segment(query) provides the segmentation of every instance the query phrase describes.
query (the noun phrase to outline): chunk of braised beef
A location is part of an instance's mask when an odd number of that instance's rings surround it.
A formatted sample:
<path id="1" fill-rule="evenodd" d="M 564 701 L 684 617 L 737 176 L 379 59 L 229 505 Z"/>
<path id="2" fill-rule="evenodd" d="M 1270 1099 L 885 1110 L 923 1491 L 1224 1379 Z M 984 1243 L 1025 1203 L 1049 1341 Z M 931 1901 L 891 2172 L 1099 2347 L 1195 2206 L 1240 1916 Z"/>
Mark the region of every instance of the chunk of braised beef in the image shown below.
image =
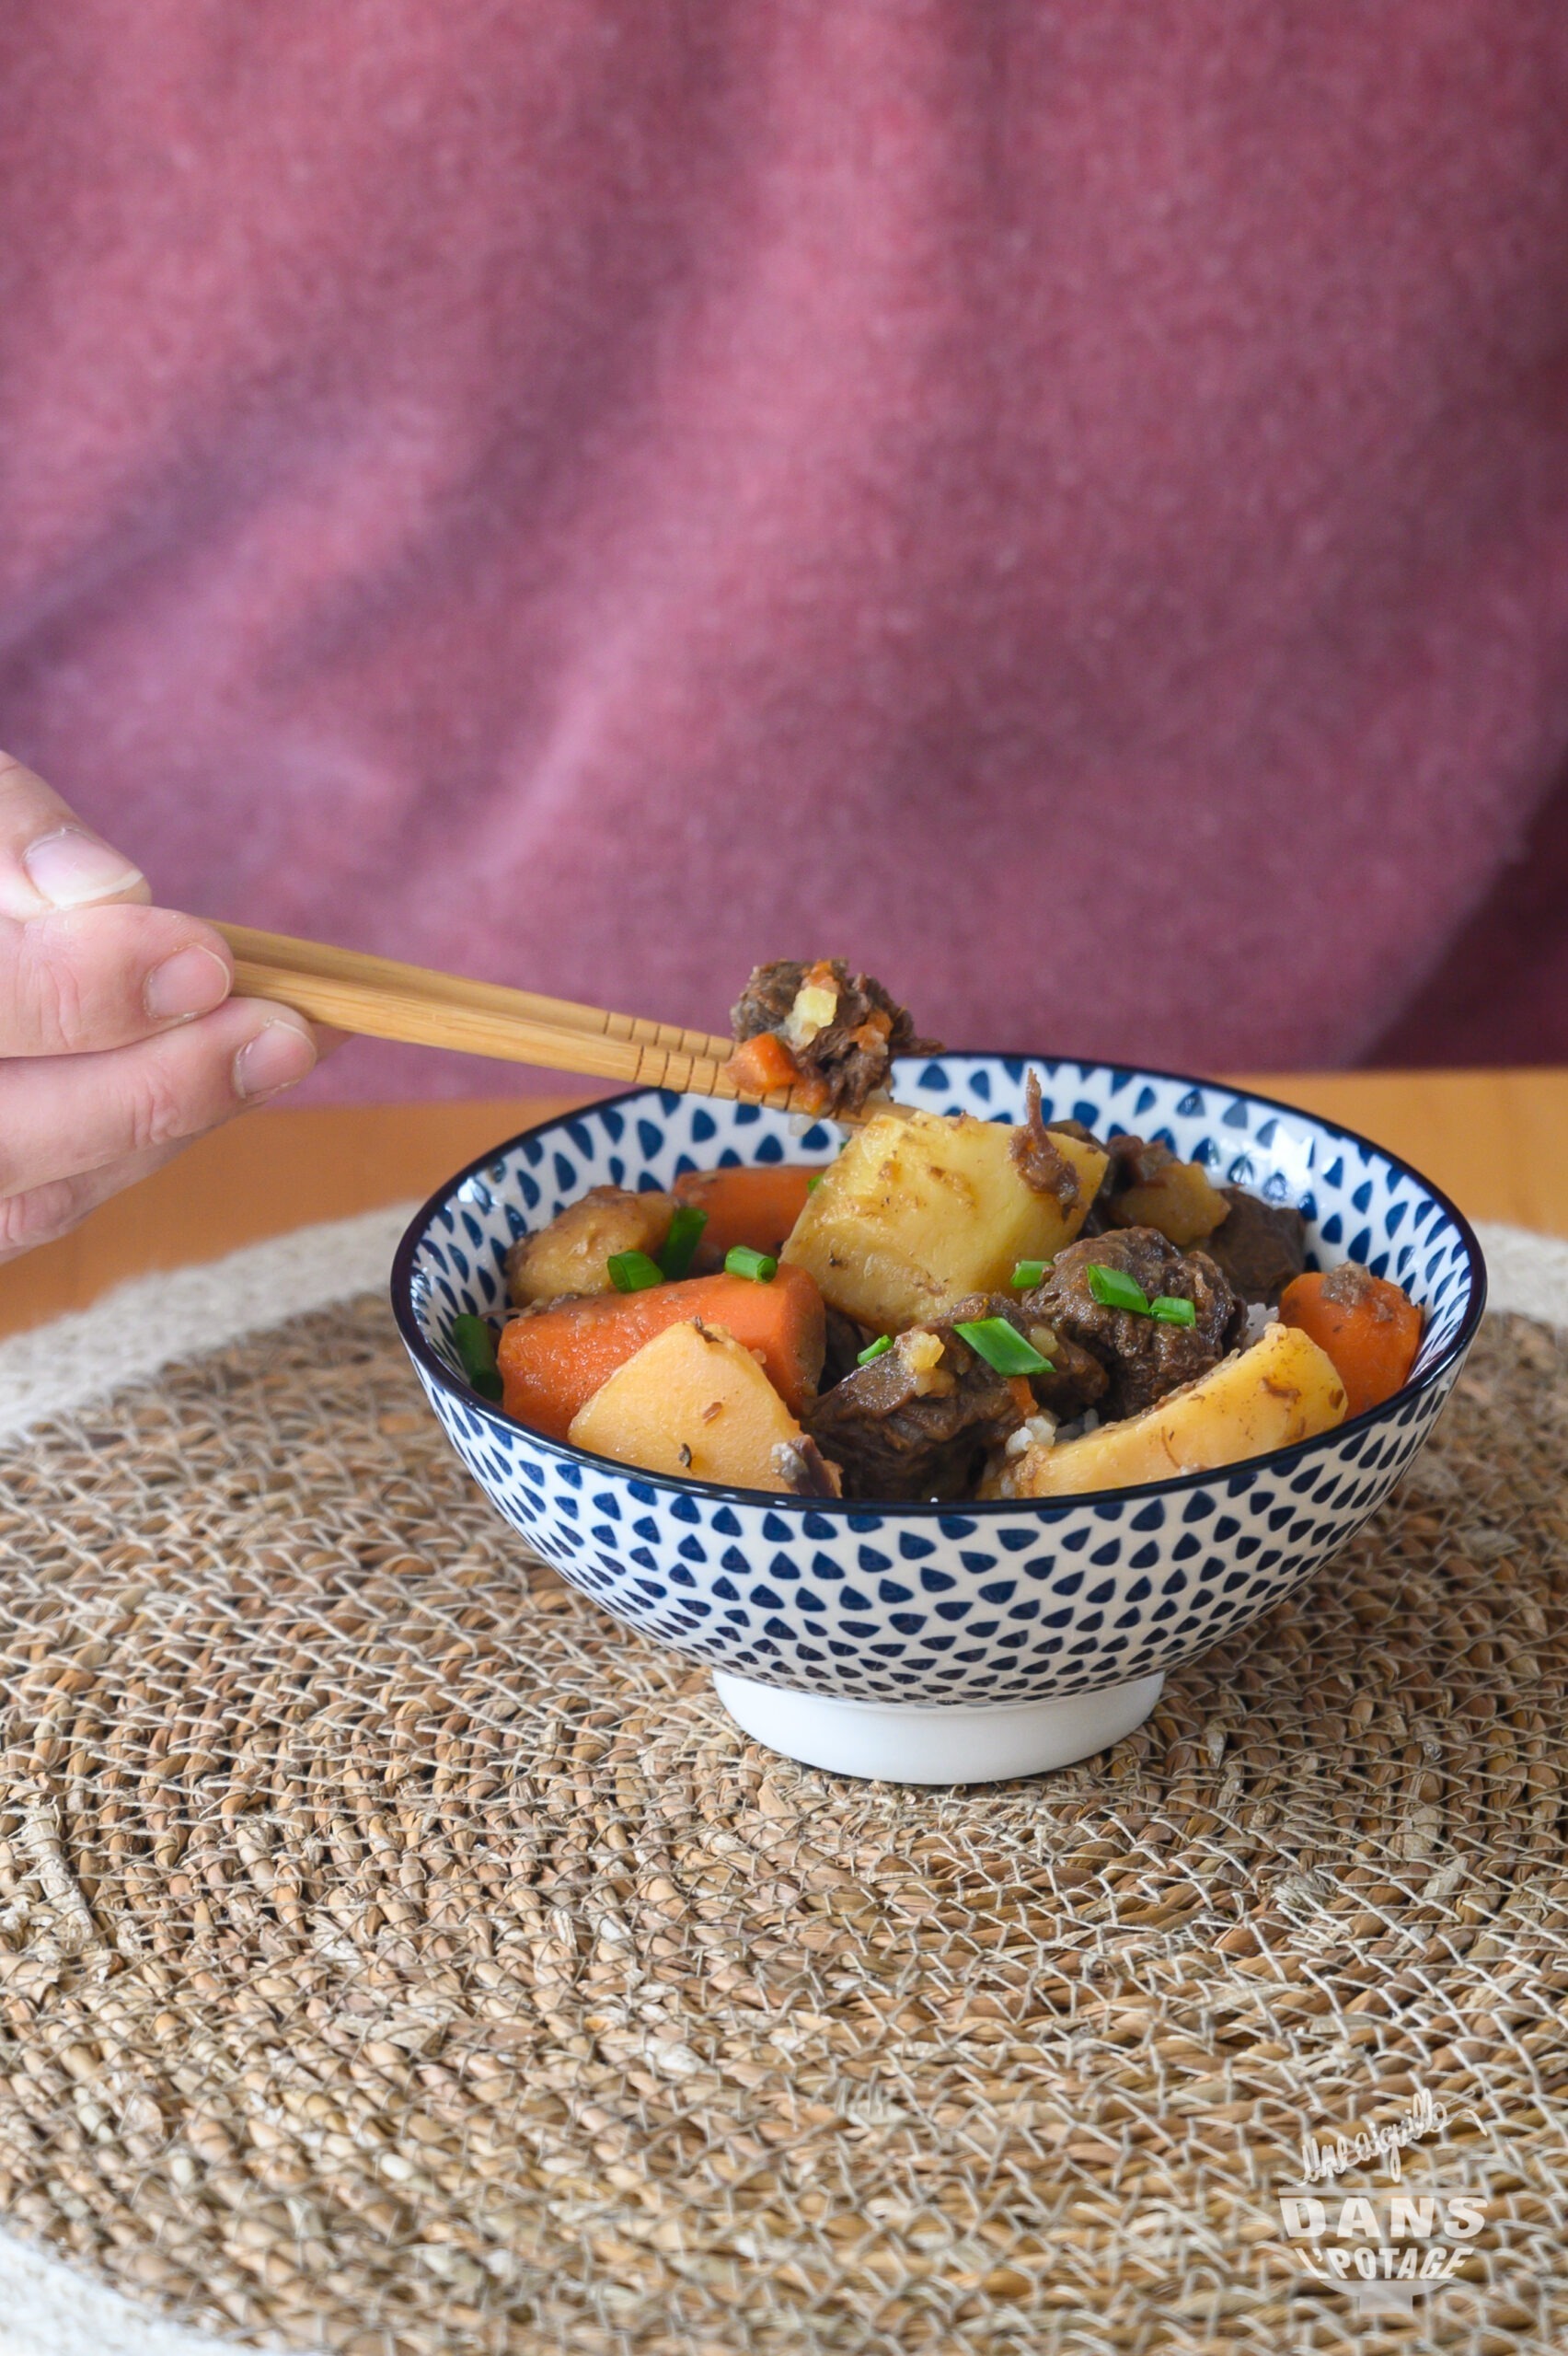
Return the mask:
<path id="1" fill-rule="evenodd" d="M 824 1366 L 818 1387 L 824 1392 L 855 1371 L 860 1353 L 878 1337 L 877 1333 L 828 1304 L 825 1308 L 826 1341 Z"/>
<path id="2" fill-rule="evenodd" d="M 1098 1359 L 1056 1327 L 1029 1314 L 1022 1303 L 1027 1297 L 1014 1293 L 968 1296 L 949 1312 L 951 1322 L 973 1322 L 993 1318 L 1004 1319 L 1047 1360 L 1049 1369 L 1026 1377 L 1036 1405 L 1050 1412 L 1060 1422 L 1075 1421 L 1089 1406 L 1100 1404 L 1108 1388 L 1108 1376 Z"/>
<path id="3" fill-rule="evenodd" d="M 1109 1376 L 1099 1359 L 1063 1332 L 1060 1327 L 1015 1314 L 1012 1320 L 1049 1362 L 1051 1370 L 1029 1377 L 1035 1402 L 1062 1423 L 1075 1421 L 1087 1408 L 1101 1404 L 1109 1386 Z"/>
<path id="4" fill-rule="evenodd" d="M 859 1112 L 870 1093 L 885 1085 L 893 1058 L 901 1054 L 935 1052 L 940 1043 L 917 1036 L 910 1014 L 878 980 L 862 973 L 851 975 L 844 959 L 806 961 L 785 958 L 755 968 L 732 1011 L 732 1031 L 738 1045 L 766 1031 L 783 1040 L 804 1081 L 818 1083 L 825 1113 Z M 800 992 L 809 982 L 834 998 L 832 1018 L 814 1029 L 791 1022 Z"/>
<path id="5" fill-rule="evenodd" d="M 1035 1191 L 1056 1194 L 1064 1209 L 1071 1209 L 1080 1198 L 1081 1184 L 1075 1167 L 1051 1140 L 1063 1135 L 1096 1148 L 1107 1157 L 1107 1167 L 1080 1229 L 1080 1234 L 1097 1234 L 1116 1224 L 1114 1200 L 1132 1187 L 1151 1184 L 1178 1157 L 1162 1142 L 1124 1133 L 1104 1138 L 1077 1119 L 1043 1120 L 1039 1078 L 1032 1070 L 1026 1081 L 1026 1114 L 1012 1140 L 1012 1155 L 1022 1174 Z M 1055 1180 L 1063 1171 L 1067 1174 L 1059 1192 Z"/>
<path id="6" fill-rule="evenodd" d="M 1220 1269 L 1241 1301 L 1276 1307 L 1286 1287 L 1304 1270 L 1307 1230 L 1302 1214 L 1292 1207 L 1272 1204 L 1235 1185 L 1219 1188 L 1230 1206 L 1229 1212 L 1205 1241 L 1204 1249 Z"/>
<path id="7" fill-rule="evenodd" d="M 1025 1119 L 1014 1128 L 1009 1149 L 1012 1161 L 1026 1184 L 1035 1193 L 1053 1197 L 1065 1213 L 1072 1210 L 1080 1199 L 1083 1185 L 1076 1166 L 1055 1141 L 1058 1134 L 1073 1134 L 1091 1142 L 1090 1134 L 1078 1124 L 1046 1124 L 1043 1115 L 1041 1082 L 1032 1068 L 1027 1076 Z"/>
<path id="8" fill-rule="evenodd" d="M 842 1479 L 838 1467 L 824 1457 L 814 1439 L 807 1433 L 799 1439 L 778 1442 L 771 1451 L 772 1465 L 791 1495 L 811 1497 L 839 1497 L 842 1494 Z"/>
<path id="9" fill-rule="evenodd" d="M 1178 1157 L 1159 1139 L 1146 1140 L 1135 1135 L 1117 1135 L 1104 1143 L 1109 1163 L 1105 1184 L 1112 1193 L 1121 1193 L 1136 1185 L 1148 1184 Z"/>
<path id="10" fill-rule="evenodd" d="M 1131 1227 L 1080 1239 L 1059 1253 L 1042 1284 L 1022 1297 L 1022 1312 L 1095 1357 L 1107 1377 L 1101 1412 L 1117 1418 L 1142 1412 L 1175 1389 L 1209 1371 L 1228 1352 L 1237 1299 L 1221 1270 L 1204 1251 L 1181 1252 L 1155 1229 Z M 1160 1296 L 1185 1299 L 1194 1305 L 1193 1325 L 1175 1324 L 1145 1313 L 1106 1306 L 1094 1297 L 1089 1271 L 1097 1263 L 1131 1277 L 1151 1302 Z"/>
<path id="11" fill-rule="evenodd" d="M 1049 1133 L 1069 1135 L 1095 1147 L 1107 1157 L 1107 1165 L 1099 1187 L 1079 1226 L 1080 1236 L 1095 1236 L 1116 1223 L 1113 1207 L 1115 1196 L 1133 1184 L 1145 1182 L 1173 1157 L 1162 1144 L 1124 1135 L 1104 1138 L 1074 1119 L 1045 1124 Z"/>
<path id="12" fill-rule="evenodd" d="M 1094 1202 L 1095 1232 L 1120 1226 L 1156 1224 L 1182 1249 L 1192 1249 L 1224 1214 L 1214 1207 L 1218 1192 L 1201 1167 L 1183 1162 L 1164 1141 L 1124 1134 L 1107 1141 L 1108 1167 Z M 1163 1216 L 1155 1215 L 1151 1195 L 1163 1205 Z"/>
<path id="13" fill-rule="evenodd" d="M 763 1032 L 782 1032 L 808 968 L 804 960 L 778 960 L 754 968 L 731 1012 L 732 1034 L 738 1044 Z"/>
<path id="14" fill-rule="evenodd" d="M 1022 1424 L 1025 1410 L 1015 1383 L 995 1370 L 952 1330 L 966 1315 L 991 1313 L 991 1302 L 962 1302 L 950 1317 L 900 1336 L 888 1352 L 849 1374 L 807 1406 L 802 1417 L 810 1437 L 842 1472 L 845 1496 L 862 1500 L 956 1499 L 971 1493 L 987 1453 Z"/>

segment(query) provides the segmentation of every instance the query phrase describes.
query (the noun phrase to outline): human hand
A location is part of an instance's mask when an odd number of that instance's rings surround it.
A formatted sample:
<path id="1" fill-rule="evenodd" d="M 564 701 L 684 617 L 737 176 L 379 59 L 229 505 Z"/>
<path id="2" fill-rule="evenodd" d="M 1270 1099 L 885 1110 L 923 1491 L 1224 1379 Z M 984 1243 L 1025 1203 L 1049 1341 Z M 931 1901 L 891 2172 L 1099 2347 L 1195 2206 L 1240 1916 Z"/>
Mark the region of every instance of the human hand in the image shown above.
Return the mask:
<path id="1" fill-rule="evenodd" d="M 149 906 L 151 893 L 140 871 L 90 830 L 40 779 L 0 752 L 0 1262 L 66 1232 L 98 1204 L 162 1164 L 194 1137 L 306 1077 L 317 1060 L 319 1042 L 303 1016 L 267 1001 L 230 999 L 234 961 L 220 933 L 199 919 Z"/>

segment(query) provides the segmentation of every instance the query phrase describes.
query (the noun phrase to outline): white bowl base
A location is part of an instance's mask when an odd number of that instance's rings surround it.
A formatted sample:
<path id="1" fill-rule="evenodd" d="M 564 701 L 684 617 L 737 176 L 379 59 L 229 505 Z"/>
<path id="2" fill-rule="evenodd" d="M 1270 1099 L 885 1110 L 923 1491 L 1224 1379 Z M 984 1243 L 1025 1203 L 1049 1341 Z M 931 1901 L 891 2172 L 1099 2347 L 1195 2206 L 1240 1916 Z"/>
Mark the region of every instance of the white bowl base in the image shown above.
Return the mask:
<path id="1" fill-rule="evenodd" d="M 1078 1696 L 991 1705 L 935 1706 L 861 1702 L 777 1687 L 716 1669 L 712 1679 L 719 1699 L 742 1729 L 758 1742 L 802 1763 L 845 1774 L 920 1784 L 969 1784 L 1004 1780 L 1063 1767 L 1109 1747 L 1144 1723 L 1164 1685 L 1163 1671 Z"/>

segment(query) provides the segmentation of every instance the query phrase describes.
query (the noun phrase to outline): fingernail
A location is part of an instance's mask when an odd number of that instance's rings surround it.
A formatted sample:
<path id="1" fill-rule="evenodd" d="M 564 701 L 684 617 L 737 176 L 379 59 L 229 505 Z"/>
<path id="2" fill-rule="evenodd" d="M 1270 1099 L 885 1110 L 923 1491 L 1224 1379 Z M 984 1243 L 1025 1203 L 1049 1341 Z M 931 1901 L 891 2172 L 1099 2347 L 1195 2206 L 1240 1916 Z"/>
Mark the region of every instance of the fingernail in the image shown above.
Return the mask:
<path id="1" fill-rule="evenodd" d="M 144 881 L 141 871 L 108 844 L 79 831 L 65 829 L 36 839 L 21 855 L 29 880 L 42 898 L 57 908 L 68 908 L 121 895 Z"/>
<path id="2" fill-rule="evenodd" d="M 147 978 L 144 995 L 147 1014 L 156 1021 L 200 1015 L 215 1008 L 227 997 L 230 986 L 229 974 L 222 960 L 213 952 L 197 944 L 174 954 L 152 970 Z"/>
<path id="3" fill-rule="evenodd" d="M 271 1022 L 237 1053 L 234 1067 L 234 1083 L 238 1095 L 253 1100 L 304 1079 L 314 1067 L 317 1054 L 307 1034 L 290 1023 Z"/>

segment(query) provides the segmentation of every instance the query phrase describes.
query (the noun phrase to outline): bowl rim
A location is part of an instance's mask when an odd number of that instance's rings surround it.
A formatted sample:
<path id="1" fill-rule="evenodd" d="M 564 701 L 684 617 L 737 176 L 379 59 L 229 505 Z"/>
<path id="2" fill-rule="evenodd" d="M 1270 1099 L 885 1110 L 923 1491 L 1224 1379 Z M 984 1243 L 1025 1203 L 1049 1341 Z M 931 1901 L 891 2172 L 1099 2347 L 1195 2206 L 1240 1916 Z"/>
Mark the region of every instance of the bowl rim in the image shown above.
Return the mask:
<path id="1" fill-rule="evenodd" d="M 669 1093 L 653 1086 L 627 1090 L 557 1113 L 498 1142 L 448 1178 L 423 1201 L 399 1240 L 388 1281 L 395 1322 L 416 1365 L 470 1414 L 477 1414 L 504 1437 L 522 1433 L 531 1445 L 571 1465 L 714 1502 L 844 1518 L 918 1519 L 1032 1515 L 1043 1523 L 1114 1501 L 1144 1501 L 1227 1480 L 1251 1467 L 1289 1466 L 1390 1419 L 1401 1405 L 1430 1390 L 1466 1356 L 1486 1309 L 1489 1277 L 1484 1254 L 1470 1222 L 1447 1194 L 1405 1159 L 1347 1126 L 1256 1090 L 1151 1065 L 1130 1065 L 1070 1056 L 951 1047 L 926 1057 L 1048 1065 L 1066 1063 L 1205 1090 L 1225 1090 L 1230 1097 L 1310 1122 L 1320 1132 L 1363 1149 L 1423 1188 L 1451 1220 L 1460 1238 L 1471 1278 L 1470 1299 L 1458 1331 L 1437 1358 L 1388 1399 L 1328 1430 L 1274 1450 L 1150 1482 L 1039 1497 L 882 1501 L 796 1496 L 724 1484 L 636 1467 L 553 1438 L 515 1420 L 458 1381 L 426 1339 L 411 1303 L 413 1260 L 432 1220 L 465 1184 L 531 1138 L 558 1128 L 569 1120 Z"/>

